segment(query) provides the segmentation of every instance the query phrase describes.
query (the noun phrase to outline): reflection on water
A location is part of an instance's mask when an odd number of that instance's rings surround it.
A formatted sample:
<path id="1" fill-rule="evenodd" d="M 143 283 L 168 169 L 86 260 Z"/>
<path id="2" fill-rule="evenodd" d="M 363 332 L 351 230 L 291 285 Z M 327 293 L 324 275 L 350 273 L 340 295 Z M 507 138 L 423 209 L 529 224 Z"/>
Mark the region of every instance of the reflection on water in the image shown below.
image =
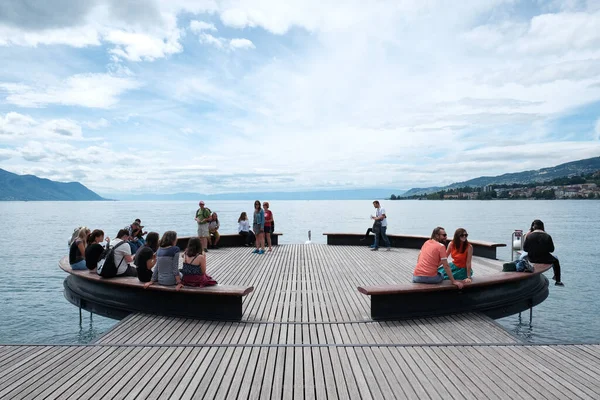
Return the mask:
<path id="1" fill-rule="evenodd" d="M 516 322 L 509 331 L 516 336 L 521 340 L 525 342 L 534 342 L 533 337 L 534 339 L 533 331 L 534 333 L 533 314 L 533 310 L 528 311 L 524 312 L 518 314 Z"/>
<path id="2" fill-rule="evenodd" d="M 65 274 L 57 266 L 58 260 L 67 253 L 66 243 L 74 228 L 82 225 L 102 229 L 111 237 L 135 218 L 140 218 L 148 231 L 176 230 L 181 237 L 196 233 L 194 218 L 198 202 L 0 202 L 0 220 L 4 231 L 0 236 L 0 307 L 3 319 L 0 325 L 0 343 L 89 343 L 115 325 L 117 321 L 83 311 L 80 324 L 79 310 L 64 298 L 63 285 Z M 451 232 L 460 227 L 467 228 L 472 239 L 509 244 L 514 229 L 526 229 L 534 218 L 542 219 L 553 238 L 562 265 L 565 287 L 549 286 L 550 296 L 541 304 L 535 307 L 531 324 L 528 312 L 499 319 L 500 324 L 524 340 L 537 343 L 576 342 L 600 342 L 600 319 L 594 317 L 600 310 L 600 298 L 597 294 L 597 274 L 599 261 L 594 252 L 600 232 L 600 201 L 383 201 L 388 219 L 388 234 L 429 235 L 435 226 L 442 226 Z M 305 243 L 307 231 L 312 230 L 312 242 L 325 243 L 324 231 L 363 233 L 371 224 L 370 216 L 374 211 L 370 200 L 360 201 L 271 201 L 271 209 L 277 222 L 277 230 L 283 232 L 280 243 Z M 251 212 L 253 201 L 210 201 L 209 208 L 219 213 L 222 233 L 236 232 L 240 211 Z M 505 260 L 511 259 L 509 247 L 499 249 L 498 258 Z M 44 236 L 32 240 L 32 227 L 43 227 Z M 38 243 L 34 252 L 23 253 L 23 245 Z"/>

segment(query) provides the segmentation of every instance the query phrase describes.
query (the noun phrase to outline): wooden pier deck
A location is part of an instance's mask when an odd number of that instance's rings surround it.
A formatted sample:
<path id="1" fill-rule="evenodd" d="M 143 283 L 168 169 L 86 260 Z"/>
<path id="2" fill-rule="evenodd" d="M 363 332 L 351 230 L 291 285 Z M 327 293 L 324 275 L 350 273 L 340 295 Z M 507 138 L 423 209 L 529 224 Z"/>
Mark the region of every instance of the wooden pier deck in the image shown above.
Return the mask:
<path id="1" fill-rule="evenodd" d="M 239 322 L 207 321 L 139 314 L 131 315 L 91 344 L 79 346 L 0 346 L 0 399 L 248 399 L 372 399 L 404 398 L 443 399 L 529 399 L 600 398 L 600 345 L 525 345 L 486 316 L 476 313 L 400 321 L 370 321 L 368 298 L 355 289 L 361 284 L 409 283 L 418 251 L 403 249 L 375 252 L 353 246 L 281 245 L 270 254 L 252 255 L 247 248 L 233 248 L 210 251 L 208 255 L 208 272 L 223 285 L 252 284 L 256 290 L 244 299 L 244 319 Z M 494 273 L 501 267 L 498 261 L 475 258 L 474 265 L 476 277 Z"/>

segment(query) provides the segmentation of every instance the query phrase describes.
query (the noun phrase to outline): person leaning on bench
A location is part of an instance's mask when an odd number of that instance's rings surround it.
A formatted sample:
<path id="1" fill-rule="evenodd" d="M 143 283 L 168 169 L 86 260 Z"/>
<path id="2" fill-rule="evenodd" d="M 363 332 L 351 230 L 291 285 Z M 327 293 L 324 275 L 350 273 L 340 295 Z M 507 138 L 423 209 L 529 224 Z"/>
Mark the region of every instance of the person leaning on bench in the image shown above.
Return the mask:
<path id="1" fill-rule="evenodd" d="M 443 282 L 443 276 L 438 271 L 439 266 L 442 265 L 451 282 L 460 289 L 463 287 L 463 283 L 454 278 L 450 267 L 447 260 L 446 248 L 444 245 L 447 235 L 443 227 L 436 227 L 433 231 L 430 239 L 424 243 L 419 254 L 418 260 L 413 275 L 413 283 L 437 284 Z"/>

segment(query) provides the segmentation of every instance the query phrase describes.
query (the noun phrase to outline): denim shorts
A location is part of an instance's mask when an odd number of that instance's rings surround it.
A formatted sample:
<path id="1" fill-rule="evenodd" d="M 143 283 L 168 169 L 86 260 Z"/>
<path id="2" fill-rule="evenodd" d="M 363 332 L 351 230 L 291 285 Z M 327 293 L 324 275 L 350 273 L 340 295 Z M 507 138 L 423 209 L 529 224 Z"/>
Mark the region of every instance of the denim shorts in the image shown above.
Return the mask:
<path id="1" fill-rule="evenodd" d="M 87 270 L 86 260 L 82 260 L 74 264 L 71 264 L 72 271 L 73 270 Z"/>
<path id="2" fill-rule="evenodd" d="M 414 283 L 437 284 L 442 282 L 443 278 L 442 274 L 438 272 L 437 275 L 433 276 L 413 276 L 413 283 Z"/>

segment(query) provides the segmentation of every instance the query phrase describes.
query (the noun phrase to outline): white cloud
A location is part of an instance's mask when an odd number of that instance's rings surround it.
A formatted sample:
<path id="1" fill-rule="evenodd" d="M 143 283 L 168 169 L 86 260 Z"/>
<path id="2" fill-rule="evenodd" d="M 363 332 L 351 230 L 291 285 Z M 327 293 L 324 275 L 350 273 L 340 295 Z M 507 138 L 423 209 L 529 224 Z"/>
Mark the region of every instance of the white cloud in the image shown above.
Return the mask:
<path id="1" fill-rule="evenodd" d="M 212 46 L 218 49 L 228 51 L 232 51 L 246 49 L 254 49 L 255 45 L 249 39 L 241 38 L 227 39 L 223 37 L 217 37 L 207 33 L 202 33 L 198 34 L 200 43 Z"/>
<path id="2" fill-rule="evenodd" d="M 108 127 L 110 124 L 110 122 L 104 118 L 101 118 L 95 121 L 89 121 L 85 122 L 85 125 L 91 129 L 100 129 Z"/>
<path id="3" fill-rule="evenodd" d="M 223 38 L 216 37 L 210 34 L 205 33 L 201 33 L 199 36 L 200 43 L 201 43 L 213 46 L 219 49 L 223 49 L 225 46 L 226 42 L 227 41 Z"/>
<path id="4" fill-rule="evenodd" d="M 180 32 L 176 29 L 166 37 L 157 37 L 142 33 L 129 32 L 122 30 L 110 30 L 103 38 L 116 46 L 109 51 L 113 56 L 131 61 L 151 61 L 159 58 L 163 58 L 169 55 L 181 52 L 183 49 L 179 42 Z"/>
<path id="5" fill-rule="evenodd" d="M 12 143 L 30 139 L 59 140 L 82 140 L 83 138 L 81 126 L 75 121 L 67 119 L 36 120 L 30 116 L 21 114 L 14 112 L 10 112 L 4 115 L 0 114 L 0 143 Z"/>
<path id="6" fill-rule="evenodd" d="M 253 49 L 256 47 L 255 46 L 252 41 L 249 40 L 244 38 L 236 38 L 230 40 L 230 47 L 233 49 Z"/>
<path id="7" fill-rule="evenodd" d="M 298 0 L 151 1 L 137 16 L 135 2 L 114 2 L 117 12 L 105 1 L 99 0 L 86 16 L 61 29 L 55 21 L 38 28 L 24 20 L 22 25 L 0 26 L 0 44 L 32 46 L 63 42 L 72 46 L 104 46 L 113 59 L 108 72 L 95 51 L 71 49 L 58 76 L 71 78 L 53 80 L 32 72 L 22 79 L 0 74 L 6 104 L 0 104 L 0 124 L 10 119 L 11 133 L 0 130 L 5 139 L 21 128 L 21 149 L 23 169 L 44 171 L 55 176 L 82 176 L 94 189 L 144 191 L 156 190 L 155 180 L 169 181 L 163 191 L 179 191 L 192 185 L 214 192 L 245 189 L 291 190 L 295 188 L 373 186 L 408 187 L 541 167 L 600 154 L 600 122 L 585 120 L 585 126 L 596 126 L 583 132 L 561 122 L 581 107 L 600 102 L 600 50 L 598 12 L 591 2 L 529 2 L 527 8 L 512 0 L 466 0 L 457 5 L 443 0 L 368 1 Z M 68 142 L 72 147 L 49 147 L 45 155 L 40 152 L 46 139 L 31 135 L 40 129 L 57 140 L 62 132 L 78 132 L 67 121 L 102 133 L 106 143 L 85 130 L 86 140 Z M 55 123 L 14 113 L 10 106 L 44 107 Z M 73 113 L 94 111 L 52 105 L 103 108 L 101 113 L 76 117 Z M 78 165 L 86 159 L 98 164 L 96 169 L 82 169 Z M 122 165 L 140 166 L 124 176 L 118 174 Z M 122 95 L 145 84 L 144 91 L 138 92 L 119 102 Z M 33 57 L 47 49 L 18 50 Z M 3 150 L 0 158 L 14 157 L 15 149 Z M 140 139 L 152 144 L 152 150 L 139 149 Z M 71 37 L 64 32 L 81 32 L 81 37 Z M 221 29 L 206 21 L 219 19 Z"/>
<path id="8" fill-rule="evenodd" d="M 204 21 L 192 20 L 190 23 L 190 29 L 195 33 L 199 33 L 203 31 L 217 31 L 217 30 L 214 24 L 205 22 Z"/>
<path id="9" fill-rule="evenodd" d="M 76 48 L 80 48 L 90 46 L 99 46 L 101 43 L 101 37 L 99 31 L 91 26 L 87 26 L 73 27 L 50 29 L 42 31 L 29 31 L 0 24 L 0 46 L 9 46 L 14 45 L 21 46 L 36 47 L 42 45 L 68 45 Z"/>
<path id="10" fill-rule="evenodd" d="M 115 76 L 108 74 L 91 73 L 74 75 L 54 85 L 40 84 L 35 86 L 7 83 L 0 83 L 0 89 L 4 89 L 7 93 L 6 102 L 23 107 L 42 107 L 52 104 L 56 104 L 96 108 L 110 108 L 118 102 L 118 97 L 123 93 L 140 87 L 140 83 L 132 78 Z"/>
<path id="11" fill-rule="evenodd" d="M 8 160 L 18 155 L 13 149 L 10 149 L 0 148 L 0 161 L 3 161 Z"/>

